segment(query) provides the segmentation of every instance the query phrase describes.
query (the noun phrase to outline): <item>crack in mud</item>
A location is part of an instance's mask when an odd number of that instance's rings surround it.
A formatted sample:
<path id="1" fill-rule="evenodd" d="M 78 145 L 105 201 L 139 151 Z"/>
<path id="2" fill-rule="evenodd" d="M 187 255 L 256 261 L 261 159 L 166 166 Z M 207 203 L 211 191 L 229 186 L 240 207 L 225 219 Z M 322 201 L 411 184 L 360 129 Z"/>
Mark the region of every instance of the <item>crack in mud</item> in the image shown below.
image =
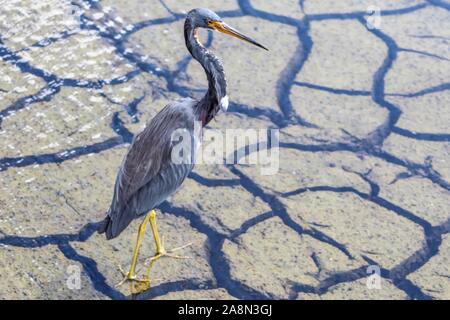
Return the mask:
<path id="1" fill-rule="evenodd" d="M 412 299 L 431 299 L 420 288 L 407 279 L 408 275 L 418 270 L 439 252 L 443 235 L 450 233 L 450 220 L 438 226 L 433 226 L 426 220 L 380 196 L 380 187 L 365 175 L 359 174 L 370 186 L 370 193 L 364 193 L 351 186 L 338 187 L 330 185 L 323 185 L 297 189 L 278 195 L 270 194 L 235 166 L 227 166 L 228 170 L 235 175 L 237 179 L 215 179 L 204 177 L 194 172 L 188 177 L 207 188 L 241 186 L 249 193 L 269 206 L 270 210 L 248 220 L 228 235 L 223 235 L 203 222 L 197 214 L 166 202 L 159 208 L 166 214 L 187 219 L 193 228 L 207 237 L 209 264 L 214 274 L 214 281 L 201 281 L 197 279 L 188 279 L 160 284 L 140 295 L 127 297 L 109 285 L 107 279 L 98 269 L 94 259 L 80 255 L 70 243 L 87 241 L 95 232 L 98 223 L 88 223 L 75 234 L 58 234 L 30 237 L 1 234 L 0 244 L 23 248 L 39 248 L 55 244 L 67 259 L 81 264 L 94 289 L 112 299 L 148 299 L 179 291 L 223 288 L 232 296 L 242 299 L 270 299 L 275 297 L 249 287 L 232 276 L 229 262 L 222 251 L 225 240 L 234 241 L 253 227 L 273 217 L 279 217 L 285 225 L 300 235 L 306 234 L 319 241 L 327 244 L 346 255 L 348 259 L 354 259 L 348 248 L 313 226 L 305 228 L 296 223 L 278 197 L 288 197 L 307 192 L 351 193 L 408 220 L 422 227 L 426 240 L 422 248 L 390 270 L 382 269 L 382 276 L 392 281 L 396 287 L 403 291 Z M 183 19 L 185 15 L 173 11 L 162 1 L 170 16 L 137 22 L 127 29 L 101 28 L 114 18 L 106 14 L 101 22 L 92 20 L 86 13 L 102 9 L 99 1 L 75 1 L 74 5 L 85 6 L 89 8 L 82 16 L 79 28 L 61 33 L 39 41 L 26 48 L 15 52 L 9 49 L 0 38 L 0 60 L 15 66 L 24 74 L 30 74 L 43 80 L 46 84 L 38 92 L 21 98 L 0 111 L 0 130 L 2 121 L 20 110 L 41 102 L 48 102 L 60 93 L 62 87 L 74 87 L 96 89 L 125 83 L 142 73 L 149 73 L 164 79 L 168 85 L 164 90 L 186 97 L 191 89 L 178 85 L 179 78 L 185 76 L 187 68 L 192 59 L 187 55 L 177 63 L 177 70 L 172 72 L 155 58 L 145 59 L 138 54 L 127 50 L 128 40 L 131 35 L 145 28 L 172 23 Z M 385 78 L 392 68 L 400 51 L 423 55 L 442 60 L 447 58 L 426 52 L 399 47 L 394 39 L 380 30 L 366 28 L 369 33 L 387 46 L 387 56 L 373 76 L 371 91 L 334 88 L 296 80 L 308 59 L 315 42 L 309 33 L 311 22 L 319 23 L 328 20 L 354 20 L 366 27 L 366 12 L 306 14 L 300 19 L 267 12 L 254 7 L 250 0 L 237 0 L 238 9 L 219 12 L 222 17 L 238 17 L 247 16 L 297 28 L 298 45 L 290 60 L 278 77 L 276 93 L 279 112 L 263 106 L 253 106 L 231 103 L 230 110 L 256 119 L 264 118 L 280 129 L 295 125 L 318 129 L 317 125 L 310 123 L 294 110 L 290 94 L 293 87 L 297 86 L 339 95 L 371 97 L 378 106 L 388 111 L 387 119 L 363 140 L 348 142 L 333 142 L 317 145 L 292 142 L 280 142 L 280 148 L 316 153 L 323 152 L 328 153 L 346 151 L 356 154 L 365 154 L 405 168 L 408 176 L 418 176 L 427 179 L 444 190 L 450 191 L 450 185 L 433 167 L 431 163 L 414 163 L 391 154 L 382 149 L 384 141 L 392 134 L 422 141 L 450 142 L 450 133 L 435 133 L 417 132 L 401 128 L 397 124 L 402 114 L 399 108 L 386 99 L 392 95 L 411 99 L 434 93 L 450 90 L 450 82 L 406 94 L 385 93 Z M 56 42 L 73 36 L 80 30 L 94 31 L 113 46 L 117 55 L 123 58 L 136 68 L 132 71 L 115 79 L 91 81 L 60 78 L 21 59 L 20 54 L 34 48 L 44 48 Z M 20 157 L 5 157 L 0 159 L 0 172 L 13 168 L 44 164 L 60 163 L 93 153 L 99 153 L 132 141 L 133 135 L 115 112 L 110 125 L 116 136 L 101 142 L 80 146 L 54 153 L 29 155 Z M 296 283 L 291 284 L 290 298 L 295 298 L 298 293 L 324 294 L 338 284 L 355 281 L 367 277 L 366 266 L 377 263 L 365 257 L 368 265 L 352 270 L 333 274 L 321 280 L 317 286 L 313 286 Z M 392 16 L 409 14 L 432 6 L 450 11 L 450 4 L 439 0 L 428 0 L 423 3 L 409 7 L 382 11 L 382 16 Z M 134 122 L 139 121 L 138 108 L 146 95 L 137 97 L 123 108 Z M 305 13 L 305 0 L 300 0 L 298 5 Z M 320 265 L 313 253 L 311 258 L 320 270 Z M 210 46 L 213 37 L 209 34 L 206 46 Z"/>

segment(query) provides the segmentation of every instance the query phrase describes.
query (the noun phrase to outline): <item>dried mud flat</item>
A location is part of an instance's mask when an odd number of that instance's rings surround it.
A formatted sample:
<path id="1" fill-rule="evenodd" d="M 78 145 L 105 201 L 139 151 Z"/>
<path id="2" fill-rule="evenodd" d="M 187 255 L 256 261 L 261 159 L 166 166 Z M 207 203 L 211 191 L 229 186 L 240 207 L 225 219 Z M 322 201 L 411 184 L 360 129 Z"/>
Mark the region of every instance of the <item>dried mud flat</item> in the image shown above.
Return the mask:
<path id="1" fill-rule="evenodd" d="M 445 0 L 359 1 L 247 1 L 119 1 L 1 0 L 0 5 L 0 267 L 0 299 L 186 299 L 450 299 L 450 111 L 450 2 Z M 94 232 L 110 202 L 116 172 L 132 136 L 169 100 L 202 93 L 206 86 L 201 67 L 189 58 L 183 42 L 182 27 L 185 11 L 198 6 L 214 9 L 231 24 L 271 47 L 269 54 L 223 36 L 202 33 L 202 38 L 221 58 L 228 76 L 231 104 L 229 113 L 220 115 L 211 128 L 280 128 L 280 170 L 276 176 L 261 176 L 258 166 L 198 166 L 179 192 L 160 207 L 159 224 L 169 246 L 193 241 L 195 245 L 184 252 L 193 258 L 178 263 L 162 260 L 153 274 L 153 288 L 135 297 L 125 287 L 115 288 L 121 277 L 116 265 L 128 265 L 138 222 L 133 223 L 119 238 L 109 242 Z M 381 267 L 381 289 L 370 289 L 367 285 L 369 265 Z M 370 28 L 366 20 L 368 6 L 381 9 L 380 28 Z M 74 290 L 68 281 L 75 267 L 80 269 L 81 288 Z M 142 260 L 153 253 L 151 237 L 143 248 Z"/>

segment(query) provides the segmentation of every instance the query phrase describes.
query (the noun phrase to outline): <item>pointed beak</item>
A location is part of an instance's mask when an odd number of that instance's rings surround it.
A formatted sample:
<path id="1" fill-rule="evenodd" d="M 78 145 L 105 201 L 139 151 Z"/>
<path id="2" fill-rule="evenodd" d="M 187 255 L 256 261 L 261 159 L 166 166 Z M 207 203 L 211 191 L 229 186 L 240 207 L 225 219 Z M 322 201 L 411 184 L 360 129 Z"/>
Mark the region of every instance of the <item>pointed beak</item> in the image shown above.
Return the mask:
<path id="1" fill-rule="evenodd" d="M 252 39 L 251 38 L 244 35 L 240 32 L 223 22 L 216 21 L 212 21 L 207 25 L 210 27 L 214 29 L 215 30 L 234 37 L 252 44 L 268 51 L 269 49 Z"/>

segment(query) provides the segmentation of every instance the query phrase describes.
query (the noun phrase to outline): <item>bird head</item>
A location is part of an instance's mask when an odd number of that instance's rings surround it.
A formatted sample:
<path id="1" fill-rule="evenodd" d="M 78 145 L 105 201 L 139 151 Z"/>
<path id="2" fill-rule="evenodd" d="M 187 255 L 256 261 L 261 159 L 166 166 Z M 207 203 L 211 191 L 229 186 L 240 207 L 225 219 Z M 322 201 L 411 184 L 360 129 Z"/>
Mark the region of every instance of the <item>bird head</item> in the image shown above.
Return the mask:
<path id="1" fill-rule="evenodd" d="M 259 47 L 268 50 L 267 48 L 249 37 L 244 35 L 240 32 L 227 24 L 214 12 L 208 9 L 204 8 L 198 8 L 194 9 L 188 13 L 188 17 L 189 17 L 196 27 L 209 29 L 217 31 L 234 37 Z"/>

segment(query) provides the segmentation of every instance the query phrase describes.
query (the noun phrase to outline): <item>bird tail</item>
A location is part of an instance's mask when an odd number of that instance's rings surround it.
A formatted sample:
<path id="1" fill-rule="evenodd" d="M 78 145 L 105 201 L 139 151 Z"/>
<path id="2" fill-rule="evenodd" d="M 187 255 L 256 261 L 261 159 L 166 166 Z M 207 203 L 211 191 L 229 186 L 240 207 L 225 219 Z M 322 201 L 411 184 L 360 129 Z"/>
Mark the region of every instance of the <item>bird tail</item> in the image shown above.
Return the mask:
<path id="1" fill-rule="evenodd" d="M 108 240 L 112 239 L 118 236 L 118 234 L 114 234 L 113 231 L 113 223 L 108 214 L 106 217 L 100 224 L 97 231 L 100 234 L 104 234 L 104 232 L 107 239 Z"/>
<path id="2" fill-rule="evenodd" d="M 97 231 L 100 234 L 105 234 L 107 240 L 113 239 L 120 235 L 120 234 L 130 223 L 133 220 L 131 215 L 124 214 L 120 215 L 114 215 L 116 218 L 112 219 L 109 211 L 105 219 L 101 221 Z"/>

